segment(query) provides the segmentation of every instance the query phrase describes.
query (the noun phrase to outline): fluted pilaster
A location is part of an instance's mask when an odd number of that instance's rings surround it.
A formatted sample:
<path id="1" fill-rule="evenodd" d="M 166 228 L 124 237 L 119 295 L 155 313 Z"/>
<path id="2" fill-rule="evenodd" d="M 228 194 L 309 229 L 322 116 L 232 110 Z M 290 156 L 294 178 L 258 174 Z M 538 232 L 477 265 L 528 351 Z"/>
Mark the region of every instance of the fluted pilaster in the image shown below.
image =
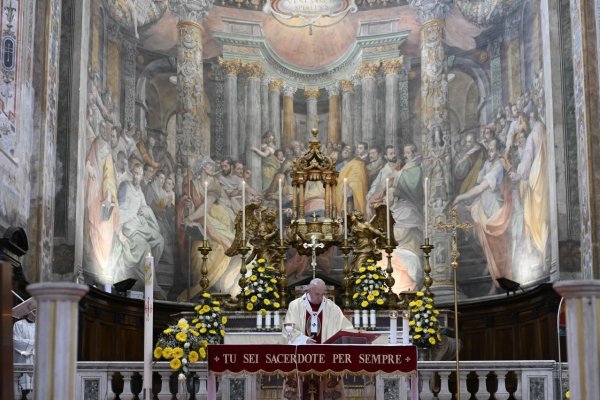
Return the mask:
<path id="1" fill-rule="evenodd" d="M 226 154 L 230 157 L 236 159 L 239 155 L 239 150 L 238 111 L 237 107 L 238 97 L 238 89 L 237 85 L 238 75 L 242 69 L 242 64 L 241 60 L 226 60 L 220 59 L 219 62 L 225 73 L 225 111 L 226 115 L 225 122 L 225 130 Z"/>
<path id="2" fill-rule="evenodd" d="M 340 89 L 337 84 L 331 86 L 327 88 L 327 92 L 329 96 L 329 108 L 328 131 L 328 142 L 335 143 L 339 143 L 341 139 L 341 125 L 340 94 L 339 96 Z"/>
<path id="3" fill-rule="evenodd" d="M 375 142 L 376 114 L 375 115 L 376 91 L 376 81 L 375 76 L 379 68 L 379 62 L 366 62 L 358 69 L 358 74 L 361 78 L 362 90 L 362 141 L 366 141 L 371 147 Z"/>
<path id="4" fill-rule="evenodd" d="M 249 149 L 252 147 L 260 148 L 262 135 L 261 128 L 261 78 L 264 73 L 262 66 L 259 62 L 245 64 L 244 69 L 248 77 L 246 89 L 247 91 L 247 105 L 246 126 L 247 134 L 246 138 L 247 144 L 246 148 Z M 262 171 L 262 160 L 260 156 L 254 152 L 246 152 L 246 160 L 249 168 L 253 171 Z M 253 188 L 262 188 L 262 175 L 254 172 L 250 183 Z"/>
<path id="5" fill-rule="evenodd" d="M 403 57 L 390 60 L 383 60 L 381 68 L 385 76 L 385 145 L 392 145 L 398 148 L 399 142 L 399 129 L 398 116 L 399 102 L 398 89 L 399 71 L 403 64 Z"/>
<path id="6" fill-rule="evenodd" d="M 283 99 L 283 145 L 288 145 L 295 140 L 295 126 L 294 105 L 294 100 L 293 96 L 297 89 L 297 88 L 290 86 L 285 86 L 284 84 L 283 91 L 284 94 Z"/>
<path id="7" fill-rule="evenodd" d="M 281 135 L 281 91 L 283 87 L 283 82 L 280 80 L 273 80 L 269 82 L 269 128 L 274 133 L 278 146 L 281 147 L 283 141 Z"/>
<path id="8" fill-rule="evenodd" d="M 342 91 L 341 130 L 341 140 L 345 143 L 354 143 L 353 126 L 354 97 L 352 80 L 341 80 L 339 83 Z"/>

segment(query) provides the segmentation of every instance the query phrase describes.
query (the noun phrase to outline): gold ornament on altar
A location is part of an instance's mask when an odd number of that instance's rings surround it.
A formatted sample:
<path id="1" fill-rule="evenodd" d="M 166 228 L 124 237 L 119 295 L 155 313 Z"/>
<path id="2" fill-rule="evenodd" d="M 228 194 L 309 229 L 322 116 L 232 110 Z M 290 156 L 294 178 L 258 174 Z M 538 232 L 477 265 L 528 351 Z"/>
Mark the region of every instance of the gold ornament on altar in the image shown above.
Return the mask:
<path id="1" fill-rule="evenodd" d="M 367 260 L 371 259 L 377 261 L 382 260 L 381 250 L 384 249 L 387 243 L 387 235 L 384 233 L 386 228 L 386 219 L 387 207 L 384 205 L 379 205 L 375 210 L 374 216 L 367 222 L 364 216 L 361 212 L 355 211 L 351 212 L 348 217 L 350 234 L 350 244 L 352 247 L 353 256 L 352 263 L 352 270 L 355 271 L 367 263 Z M 390 230 L 390 244 L 395 247 L 396 243 L 393 234 L 393 230 Z"/>

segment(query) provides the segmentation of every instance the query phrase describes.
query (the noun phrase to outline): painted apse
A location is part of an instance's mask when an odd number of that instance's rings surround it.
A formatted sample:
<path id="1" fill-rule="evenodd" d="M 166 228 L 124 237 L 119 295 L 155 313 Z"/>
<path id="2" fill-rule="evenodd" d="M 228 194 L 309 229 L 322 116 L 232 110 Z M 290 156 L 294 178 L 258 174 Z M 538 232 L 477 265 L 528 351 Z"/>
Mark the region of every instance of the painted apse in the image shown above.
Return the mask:
<path id="1" fill-rule="evenodd" d="M 349 207 L 371 216 L 374 205 L 384 201 L 386 177 L 390 180 L 391 205 L 398 243 L 392 257 L 397 292 L 421 287 L 423 275 L 421 246 L 424 234 L 424 191 L 428 190 L 429 234 L 436 247 L 432 255 L 435 282 L 449 278 L 449 238 L 435 231 L 435 222 L 456 205 L 461 219 L 473 223 L 473 229 L 459 236 L 461 259 L 458 282 L 465 298 L 500 293 L 495 279 L 504 277 L 528 286 L 551 278 L 550 206 L 549 137 L 544 100 L 540 6 L 538 1 L 462 2 L 446 5 L 447 11 L 429 13 L 422 1 L 363 4 L 327 27 L 287 26 L 263 11 L 261 0 L 246 2 L 222 1 L 202 10 L 183 10 L 165 1 L 92 0 L 88 78 L 87 155 L 85 169 L 84 273 L 87 281 L 105 284 L 135 277 L 141 286 L 144 257 L 151 251 L 156 261 L 158 299 L 183 300 L 199 291 L 201 257 L 196 250 L 206 231 L 211 247 L 208 276 L 212 291 L 237 294 L 241 258 L 224 254 L 234 240 L 234 219 L 241 206 L 242 180 L 247 181 L 246 199 L 277 208 L 278 178 L 283 177 L 284 210 L 288 222 L 291 208 L 290 161 L 306 151 L 311 128 L 318 128 L 323 151 L 336 159 L 341 180 L 349 179 Z M 318 274 L 341 285 L 343 274 L 342 257 L 334 249 L 320 256 Z M 310 279 L 308 259 L 288 251 L 286 269 L 290 285 Z M 323 211 L 323 188 L 307 187 L 306 215 Z M 336 210 L 342 210 L 342 189 L 335 191 Z"/>

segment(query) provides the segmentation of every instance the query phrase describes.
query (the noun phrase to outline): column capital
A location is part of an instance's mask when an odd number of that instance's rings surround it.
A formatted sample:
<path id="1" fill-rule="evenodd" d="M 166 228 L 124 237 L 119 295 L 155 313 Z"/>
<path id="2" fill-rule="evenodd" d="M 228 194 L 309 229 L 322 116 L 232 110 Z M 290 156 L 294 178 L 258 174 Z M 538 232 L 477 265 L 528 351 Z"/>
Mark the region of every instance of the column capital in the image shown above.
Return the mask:
<path id="1" fill-rule="evenodd" d="M 292 96 L 296 93 L 297 89 L 297 87 L 292 86 L 284 84 L 283 86 L 283 90 L 284 96 Z"/>
<path id="2" fill-rule="evenodd" d="M 257 78 L 261 78 L 264 74 L 265 73 L 263 68 L 260 62 L 256 61 L 258 62 L 253 62 L 245 63 L 244 66 L 244 72 L 250 77 Z"/>
<path id="3" fill-rule="evenodd" d="M 326 88 L 327 92 L 329 96 L 335 96 L 339 95 L 340 89 L 339 84 L 335 83 Z"/>
<path id="4" fill-rule="evenodd" d="M 350 80 L 340 80 L 339 83 L 340 88 L 341 86 L 342 92 L 352 92 L 353 90 L 354 85 L 352 81 Z"/>
<path id="5" fill-rule="evenodd" d="M 319 88 L 305 88 L 304 91 L 305 97 L 309 100 L 316 100 L 318 99 L 320 95 L 320 91 Z"/>
<path id="6" fill-rule="evenodd" d="M 362 78 L 370 77 L 374 77 L 376 75 L 380 65 L 380 62 L 363 62 L 361 66 L 359 68 L 357 72 L 358 75 Z"/>
<path id="7" fill-rule="evenodd" d="M 381 64 L 381 68 L 384 74 L 387 75 L 394 74 L 398 74 L 400 70 L 401 66 L 402 67 L 404 63 L 403 55 L 398 58 L 385 60 L 383 60 Z"/>
<path id="8" fill-rule="evenodd" d="M 201 23 L 203 19 L 209 12 L 212 8 L 214 4 L 214 0 L 169 0 L 169 7 L 174 16 L 183 21 L 192 21 L 197 23 Z"/>
<path id="9" fill-rule="evenodd" d="M 437 19 L 445 19 L 451 12 L 454 6 L 454 0 L 409 0 L 409 4 L 412 9 L 414 9 L 418 16 L 421 24 Z"/>
<path id="10" fill-rule="evenodd" d="M 227 59 L 219 58 L 219 64 L 223 69 L 226 75 L 238 75 L 242 70 L 243 65 L 240 59 Z"/>
<path id="11" fill-rule="evenodd" d="M 281 80 L 271 80 L 269 83 L 269 90 L 276 91 L 281 91 L 281 90 L 283 87 L 283 81 Z"/>

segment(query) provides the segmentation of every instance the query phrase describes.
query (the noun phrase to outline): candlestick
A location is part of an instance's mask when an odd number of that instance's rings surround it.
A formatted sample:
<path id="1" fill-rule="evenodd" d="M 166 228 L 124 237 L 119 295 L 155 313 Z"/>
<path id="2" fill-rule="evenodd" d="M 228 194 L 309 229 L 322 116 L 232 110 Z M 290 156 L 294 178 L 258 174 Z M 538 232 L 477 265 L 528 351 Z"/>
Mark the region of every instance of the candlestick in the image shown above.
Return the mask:
<path id="1" fill-rule="evenodd" d="M 390 216 L 389 195 L 389 178 L 386 178 L 386 231 L 388 244 L 390 241 Z"/>
<path id="2" fill-rule="evenodd" d="M 390 314 L 390 324 L 389 343 L 392 344 L 396 344 L 397 342 L 397 311 L 391 311 Z"/>
<path id="3" fill-rule="evenodd" d="M 152 390 L 152 373 L 153 345 L 152 341 L 153 337 L 153 292 L 154 270 L 154 258 L 150 252 L 145 259 L 145 309 L 144 332 L 144 362 L 143 385 L 144 392 L 149 396 L 145 398 L 149 398 Z"/>
<path id="4" fill-rule="evenodd" d="M 207 240 L 207 212 L 208 184 L 206 180 L 204 183 L 204 240 Z"/>
<path id="5" fill-rule="evenodd" d="M 279 215 L 280 235 L 280 240 L 283 240 L 283 221 L 282 200 L 282 179 L 280 178 L 278 183 L 279 195 Z"/>
<path id="6" fill-rule="evenodd" d="M 408 317 L 406 313 L 403 313 L 403 320 L 402 339 L 402 343 L 405 344 L 409 344 L 409 324 Z"/>
<path id="7" fill-rule="evenodd" d="M 244 247 L 246 243 L 245 220 L 246 218 L 245 211 L 245 185 L 246 185 L 245 181 L 242 181 L 242 235 L 243 243 Z"/>
<path id="8" fill-rule="evenodd" d="M 344 204 L 344 240 L 347 240 L 348 236 L 347 217 L 348 212 L 347 211 L 347 178 L 344 178 L 343 190 Z"/>
<path id="9" fill-rule="evenodd" d="M 429 195 L 429 179 L 430 178 L 426 177 L 424 182 L 424 186 L 425 214 L 425 238 L 429 237 L 428 231 L 429 211 L 429 203 L 428 199 Z"/>

